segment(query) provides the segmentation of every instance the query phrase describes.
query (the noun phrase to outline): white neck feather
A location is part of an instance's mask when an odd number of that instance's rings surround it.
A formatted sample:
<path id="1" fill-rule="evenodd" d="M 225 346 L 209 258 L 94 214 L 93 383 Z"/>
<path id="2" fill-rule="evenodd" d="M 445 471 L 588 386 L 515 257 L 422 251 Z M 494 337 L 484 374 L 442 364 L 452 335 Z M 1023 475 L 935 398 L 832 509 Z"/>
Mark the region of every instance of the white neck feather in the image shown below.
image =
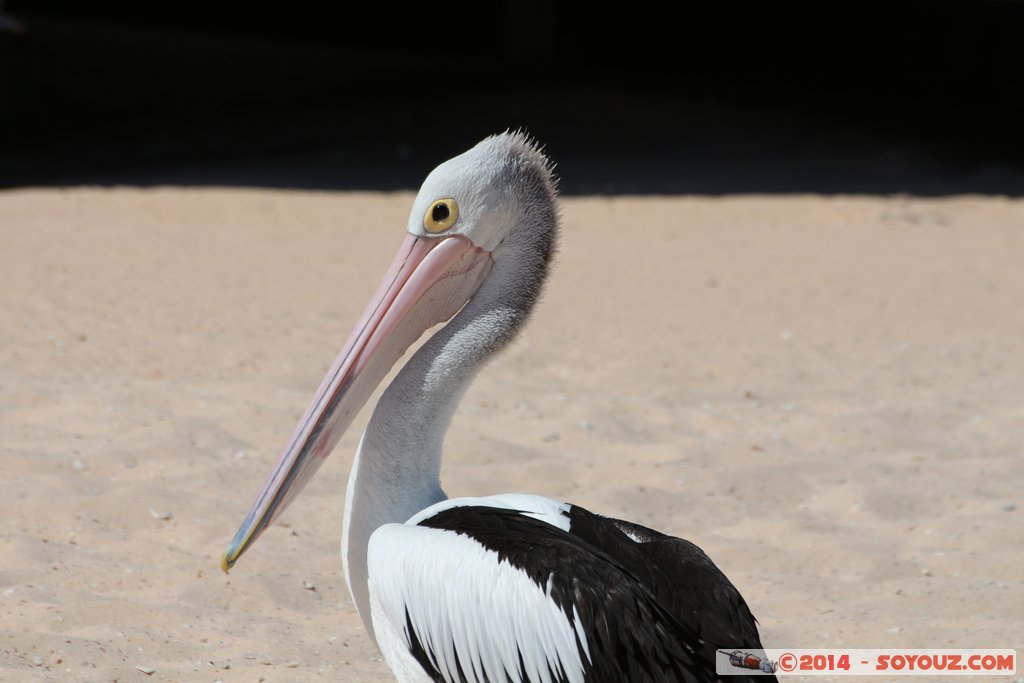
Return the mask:
<path id="1" fill-rule="evenodd" d="M 509 340 L 530 311 L 518 306 L 520 297 L 513 297 L 511 302 L 501 302 L 499 294 L 518 279 L 515 271 L 496 265 L 474 298 L 414 355 L 382 395 L 362 437 L 348 484 L 342 544 L 343 561 L 350 592 L 368 632 L 373 635 L 367 584 L 367 547 L 371 534 L 383 524 L 402 523 L 426 507 L 447 498 L 439 484 L 443 439 L 459 402 L 483 363 Z"/>

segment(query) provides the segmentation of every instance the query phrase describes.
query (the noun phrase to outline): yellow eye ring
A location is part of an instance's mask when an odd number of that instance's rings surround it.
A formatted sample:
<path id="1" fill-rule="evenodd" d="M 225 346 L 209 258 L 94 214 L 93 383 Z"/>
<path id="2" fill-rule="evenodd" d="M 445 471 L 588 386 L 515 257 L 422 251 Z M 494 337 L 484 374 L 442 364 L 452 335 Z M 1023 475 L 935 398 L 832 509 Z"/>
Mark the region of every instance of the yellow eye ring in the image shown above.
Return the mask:
<path id="1" fill-rule="evenodd" d="M 440 233 L 452 227 L 458 219 L 459 213 L 458 203 L 453 198 L 444 198 L 435 201 L 429 206 L 424 217 L 424 229 L 430 233 Z"/>

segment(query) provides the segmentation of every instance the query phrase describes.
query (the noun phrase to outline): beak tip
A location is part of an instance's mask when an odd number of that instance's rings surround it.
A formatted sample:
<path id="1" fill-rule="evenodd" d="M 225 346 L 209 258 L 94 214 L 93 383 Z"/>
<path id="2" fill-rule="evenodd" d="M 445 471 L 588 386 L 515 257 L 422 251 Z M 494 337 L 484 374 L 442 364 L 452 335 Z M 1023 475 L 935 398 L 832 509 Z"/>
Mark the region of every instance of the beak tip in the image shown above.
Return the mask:
<path id="1" fill-rule="evenodd" d="M 221 555 L 219 564 L 222 571 L 226 574 L 228 574 L 234 563 L 233 561 L 229 560 L 228 553 L 226 552 Z"/>

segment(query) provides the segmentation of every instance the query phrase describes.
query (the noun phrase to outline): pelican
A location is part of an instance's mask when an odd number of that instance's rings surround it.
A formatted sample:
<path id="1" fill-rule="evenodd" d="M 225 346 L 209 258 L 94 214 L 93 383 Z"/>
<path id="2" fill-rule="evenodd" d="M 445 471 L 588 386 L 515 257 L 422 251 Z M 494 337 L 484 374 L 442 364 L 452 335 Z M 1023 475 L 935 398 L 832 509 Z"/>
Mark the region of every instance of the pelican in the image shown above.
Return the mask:
<path id="1" fill-rule="evenodd" d="M 369 396 L 410 345 L 434 325 L 447 321 L 405 364 L 378 401 L 359 444 L 348 483 L 341 553 L 347 583 L 360 618 L 399 682 L 540 683 L 715 681 L 715 653 L 720 648 L 761 649 L 755 620 L 737 589 L 696 545 L 635 524 L 591 513 L 582 507 L 536 495 L 513 494 L 448 499 L 439 482 L 444 437 L 457 405 L 480 367 L 515 336 L 536 304 L 555 249 L 559 221 L 553 165 L 536 144 L 522 132 L 508 132 L 488 138 L 430 172 L 413 203 L 404 243 L 273 468 L 220 563 L 226 572 L 293 500 L 335 446 Z"/>

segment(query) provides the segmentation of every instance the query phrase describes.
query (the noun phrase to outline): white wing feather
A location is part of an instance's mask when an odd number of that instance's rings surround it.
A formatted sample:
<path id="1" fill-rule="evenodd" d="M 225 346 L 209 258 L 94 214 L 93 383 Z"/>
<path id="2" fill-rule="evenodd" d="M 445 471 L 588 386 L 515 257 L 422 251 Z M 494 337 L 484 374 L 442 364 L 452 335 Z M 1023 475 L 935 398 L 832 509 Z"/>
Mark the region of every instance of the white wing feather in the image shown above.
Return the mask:
<path id="1" fill-rule="evenodd" d="M 459 682 L 459 665 L 467 683 L 503 680 L 553 683 L 552 671 L 572 683 L 583 683 L 583 664 L 579 646 L 589 651 L 576 613 L 570 620 L 550 596 L 551 583 L 544 587 L 467 536 L 448 530 L 415 526 L 412 519 L 408 524 L 385 524 L 371 535 L 368 552 L 369 586 L 373 627 L 382 652 L 394 671 L 408 671 L 407 681 L 430 680 L 418 676 L 410 650 L 413 635 L 407 632 L 407 616 L 418 641 L 446 682 Z M 535 496 L 529 496 L 556 505 L 560 504 Z M 488 499 L 470 499 L 474 505 Z"/>

